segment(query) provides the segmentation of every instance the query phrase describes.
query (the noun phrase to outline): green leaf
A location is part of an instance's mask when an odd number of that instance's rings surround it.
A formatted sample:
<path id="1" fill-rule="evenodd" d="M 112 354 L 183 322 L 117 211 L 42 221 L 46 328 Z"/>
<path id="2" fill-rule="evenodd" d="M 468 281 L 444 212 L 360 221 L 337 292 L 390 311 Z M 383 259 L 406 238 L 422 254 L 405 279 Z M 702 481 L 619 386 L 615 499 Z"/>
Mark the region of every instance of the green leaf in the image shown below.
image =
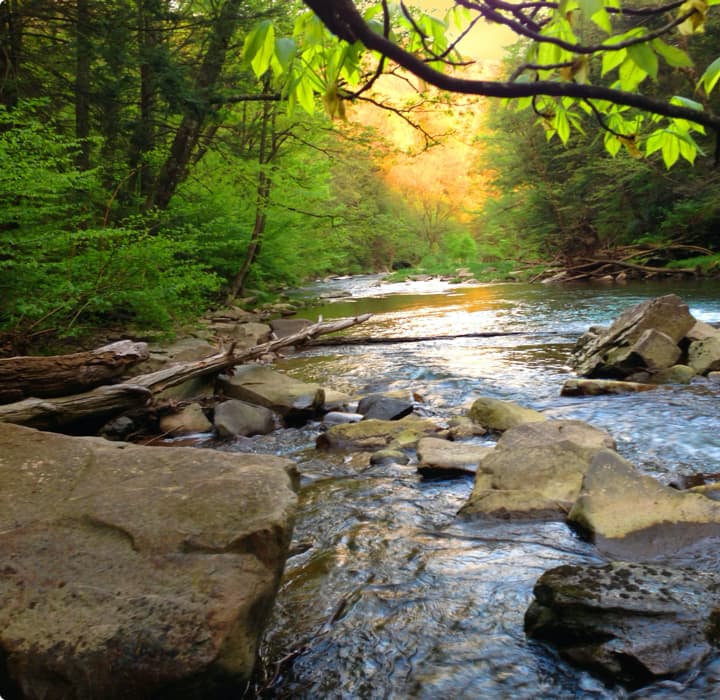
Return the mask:
<path id="1" fill-rule="evenodd" d="M 590 18 L 597 12 L 603 8 L 603 4 L 602 0 L 579 0 L 578 4 L 585 17 Z"/>
<path id="2" fill-rule="evenodd" d="M 602 7 L 591 16 L 591 20 L 601 29 L 610 35 L 612 32 L 612 24 L 611 19 L 609 14 L 604 7 Z"/>
<path id="3" fill-rule="evenodd" d="M 570 134 L 570 124 L 568 120 L 566 112 L 563 110 L 558 110 L 553 120 L 553 126 L 563 144 L 567 144 Z"/>
<path id="4" fill-rule="evenodd" d="M 651 47 L 646 43 L 633 45 L 627 48 L 629 58 L 648 75 L 655 80 L 657 79 L 658 67 L 658 60 L 657 56 Z"/>
<path id="5" fill-rule="evenodd" d="M 686 52 L 674 46 L 668 44 L 658 38 L 652 41 L 652 46 L 659 55 L 663 57 L 668 65 L 672 67 L 689 67 L 693 65 L 693 62 Z"/>
<path id="6" fill-rule="evenodd" d="M 275 56 L 275 39 L 274 26 L 270 20 L 263 20 L 255 26 L 246 39 L 243 50 L 243 58 L 247 61 L 249 61 L 255 75 L 259 78 L 269 69 L 272 61 Z"/>
<path id="7" fill-rule="evenodd" d="M 620 67 L 619 72 L 620 83 L 623 90 L 632 91 L 644 80 L 647 74 L 644 69 L 629 57 L 624 61 Z"/>
<path id="8" fill-rule="evenodd" d="M 293 39 L 284 37 L 276 39 L 275 46 L 275 54 L 280 65 L 284 71 L 287 71 L 291 63 L 297 52 L 297 44 Z"/>
<path id="9" fill-rule="evenodd" d="M 667 169 L 670 169 L 676 162 L 680 154 L 680 150 L 679 141 L 677 137 L 669 132 L 665 132 L 667 137 L 663 140 L 662 149 L 662 156 Z"/>
<path id="10" fill-rule="evenodd" d="M 604 76 L 605 74 L 621 65 L 627 57 L 627 51 L 626 49 L 604 52 L 602 56 L 602 66 L 601 75 Z"/>
<path id="11" fill-rule="evenodd" d="M 703 111 L 704 107 L 701 103 L 682 96 L 676 96 L 678 95 L 672 97 L 670 101 L 671 103 L 699 111 Z"/>
<path id="12" fill-rule="evenodd" d="M 709 95 L 714 88 L 720 78 L 720 57 L 718 57 L 706 69 L 698 82 L 698 86 L 704 87 L 706 94 Z"/>
<path id="13" fill-rule="evenodd" d="M 610 132 L 606 132 L 604 140 L 604 144 L 605 148 L 612 157 L 615 157 L 621 148 L 621 144 L 619 140 L 612 134 Z"/>

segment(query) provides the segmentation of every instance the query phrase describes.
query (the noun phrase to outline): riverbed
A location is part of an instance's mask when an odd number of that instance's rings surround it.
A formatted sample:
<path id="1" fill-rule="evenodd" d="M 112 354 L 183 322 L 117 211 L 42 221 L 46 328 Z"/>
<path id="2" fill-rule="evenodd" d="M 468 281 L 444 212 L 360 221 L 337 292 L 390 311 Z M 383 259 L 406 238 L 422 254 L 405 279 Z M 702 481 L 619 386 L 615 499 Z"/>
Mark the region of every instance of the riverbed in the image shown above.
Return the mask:
<path id="1" fill-rule="evenodd" d="M 291 556 L 262 651 L 268 674 L 265 698 L 471 698 L 496 699 L 635 698 L 720 698 L 720 657 L 711 658 L 697 671 L 631 693 L 566 664 L 550 649 L 525 637 L 522 620 L 541 572 L 564 563 L 602 563 L 595 549 L 561 523 L 464 522 L 455 516 L 472 489 L 472 478 L 430 482 L 417 476 L 415 465 L 370 466 L 366 454 L 315 451 L 314 442 L 322 426 L 315 424 L 259 438 L 237 440 L 223 449 L 268 451 L 293 457 L 302 472 L 301 504 Z M 307 294 L 336 296 L 302 311 L 305 318 L 334 318 L 372 312 L 373 318 L 349 331 L 356 336 L 439 336 L 488 332 L 498 336 L 308 349 L 281 362 L 278 367 L 300 378 L 356 395 L 399 390 L 415 397 L 417 413 L 442 422 L 465 411 L 479 395 L 512 400 L 558 418 L 577 418 L 609 431 L 617 440 L 619 453 L 665 484 L 697 472 L 720 473 L 720 423 L 717 410 L 720 385 L 706 380 L 625 396 L 572 398 L 559 396 L 562 383 L 570 376 L 566 361 L 573 342 L 591 325 L 608 325 L 624 308 L 671 291 L 685 299 L 696 318 L 720 324 L 720 282 L 714 281 L 566 287 L 518 284 L 451 285 L 435 280 L 384 286 L 375 276 L 331 281 L 303 291 Z M 719 560 L 676 562 L 720 571 Z"/>

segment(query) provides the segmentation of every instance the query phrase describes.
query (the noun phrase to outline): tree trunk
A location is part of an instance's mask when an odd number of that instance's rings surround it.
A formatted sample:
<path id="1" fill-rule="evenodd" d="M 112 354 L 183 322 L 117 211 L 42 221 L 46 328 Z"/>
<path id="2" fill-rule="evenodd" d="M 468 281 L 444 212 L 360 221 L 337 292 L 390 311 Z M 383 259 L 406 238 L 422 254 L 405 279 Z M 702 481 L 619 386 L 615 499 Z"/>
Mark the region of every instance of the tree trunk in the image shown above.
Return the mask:
<path id="1" fill-rule="evenodd" d="M 228 46 L 237 26 L 239 14 L 243 4 L 242 0 L 227 0 L 221 7 L 212 26 L 208 46 L 195 82 L 195 91 L 198 101 L 187 106 L 185 114 L 176 132 L 168 155 L 160 170 L 153 189 L 145 203 L 145 209 L 155 208 L 166 209 L 178 186 L 186 177 L 193 153 L 199 143 L 207 119 L 214 110 L 210 99 L 220 77 L 225 63 Z"/>
<path id="2" fill-rule="evenodd" d="M 78 168 L 85 170 L 90 169 L 90 69 L 92 48 L 90 38 L 90 24 L 88 0 L 76 0 L 76 56 L 75 95 L 75 136 L 79 143 L 80 149 L 77 159 Z"/>
<path id="3" fill-rule="evenodd" d="M 23 356 L 0 359 L 0 403 L 19 400 L 29 396 L 36 397 L 57 397 L 84 391 L 108 382 L 121 375 L 128 366 L 148 358 L 149 354 L 147 344 L 124 340 L 91 351 L 57 356 Z"/>
<path id="4" fill-rule="evenodd" d="M 266 100 L 263 104 L 260 128 L 261 129 L 258 156 L 259 171 L 256 198 L 255 220 L 248 247 L 243 263 L 232 281 L 226 303 L 230 306 L 236 298 L 244 293 L 245 288 L 251 268 L 260 254 L 265 230 L 272 180 L 266 169 L 275 157 L 277 150 L 275 142 L 275 105 Z M 263 94 L 268 93 L 270 85 L 268 77 L 263 81 Z"/>
<path id="5" fill-rule="evenodd" d="M 0 103 L 9 109 L 16 106 L 18 99 L 18 77 L 21 47 L 21 24 L 18 14 L 17 0 L 7 0 L 0 4 Z"/>

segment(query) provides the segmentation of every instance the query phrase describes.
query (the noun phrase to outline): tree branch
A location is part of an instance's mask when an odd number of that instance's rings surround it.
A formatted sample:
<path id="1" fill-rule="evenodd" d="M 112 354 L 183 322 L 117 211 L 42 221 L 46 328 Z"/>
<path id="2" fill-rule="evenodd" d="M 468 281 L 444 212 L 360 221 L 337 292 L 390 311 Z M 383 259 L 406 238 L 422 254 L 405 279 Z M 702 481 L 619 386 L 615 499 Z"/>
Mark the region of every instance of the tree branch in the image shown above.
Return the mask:
<path id="1" fill-rule="evenodd" d="M 464 94 L 503 98 L 518 98 L 542 95 L 553 97 L 570 97 L 582 100 L 586 99 L 603 100 L 616 104 L 635 108 L 650 113 L 672 118 L 684 119 L 708 127 L 716 132 L 720 131 L 720 116 L 670 103 L 638 93 L 632 93 L 607 87 L 569 82 L 537 81 L 529 83 L 516 83 L 470 79 L 443 74 L 419 58 L 375 32 L 367 25 L 351 0 L 304 0 L 305 4 L 318 14 L 330 31 L 346 41 L 361 41 L 368 49 L 379 52 L 426 82 L 442 90 Z"/>

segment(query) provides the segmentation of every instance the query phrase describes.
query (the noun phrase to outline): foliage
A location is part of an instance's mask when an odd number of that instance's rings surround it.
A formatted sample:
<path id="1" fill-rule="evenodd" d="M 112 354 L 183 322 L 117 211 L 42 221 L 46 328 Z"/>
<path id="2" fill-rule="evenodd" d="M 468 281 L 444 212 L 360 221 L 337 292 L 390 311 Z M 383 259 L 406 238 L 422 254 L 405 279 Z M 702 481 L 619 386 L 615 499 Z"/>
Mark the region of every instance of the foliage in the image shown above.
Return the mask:
<path id="1" fill-rule="evenodd" d="M 191 242 L 180 243 L 170 234 L 150 235 L 142 218 L 122 226 L 98 226 L 93 220 L 93 202 L 99 195 L 98 171 L 78 171 L 73 163 L 79 147 L 75 141 L 63 139 L 48 121 L 40 122 L 34 113 L 37 104 L 20 105 L 12 114 L 0 109 L 0 241 L 3 253 L 0 257 L 0 328 L 17 337 L 65 337 L 80 334 L 90 326 L 132 322 L 142 327 L 167 328 L 170 322 L 194 314 L 202 298 L 217 288 L 218 280 L 190 258 Z"/>

